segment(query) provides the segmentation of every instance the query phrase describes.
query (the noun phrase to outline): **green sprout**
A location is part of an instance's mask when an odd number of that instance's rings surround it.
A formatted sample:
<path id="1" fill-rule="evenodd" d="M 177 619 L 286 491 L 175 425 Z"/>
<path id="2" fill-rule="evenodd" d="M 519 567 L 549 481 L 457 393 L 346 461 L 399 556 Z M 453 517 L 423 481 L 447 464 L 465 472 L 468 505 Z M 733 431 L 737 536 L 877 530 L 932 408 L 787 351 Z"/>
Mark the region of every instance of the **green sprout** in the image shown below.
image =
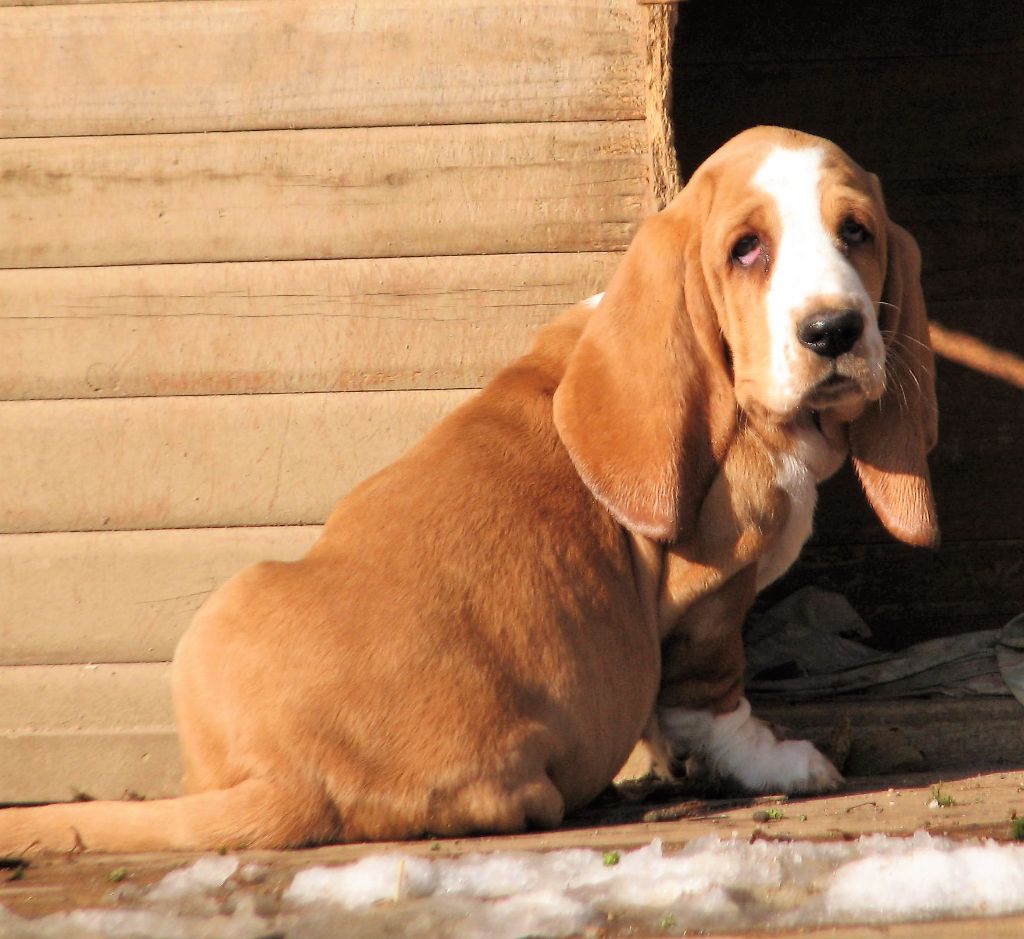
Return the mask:
<path id="1" fill-rule="evenodd" d="M 939 807 L 944 808 L 948 808 L 956 805 L 955 799 L 951 796 L 942 792 L 941 783 L 932 788 L 932 802 Z"/>

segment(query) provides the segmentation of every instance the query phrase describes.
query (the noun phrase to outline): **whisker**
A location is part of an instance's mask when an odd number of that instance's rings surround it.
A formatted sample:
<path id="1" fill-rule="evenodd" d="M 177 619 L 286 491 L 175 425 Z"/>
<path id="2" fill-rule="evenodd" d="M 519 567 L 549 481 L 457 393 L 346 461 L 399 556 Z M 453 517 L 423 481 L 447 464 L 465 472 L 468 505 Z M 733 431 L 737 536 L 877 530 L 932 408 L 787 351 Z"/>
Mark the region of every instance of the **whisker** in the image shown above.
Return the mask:
<path id="1" fill-rule="evenodd" d="M 907 368 L 908 373 L 915 374 L 915 366 L 919 369 L 927 374 L 931 374 L 931 370 L 929 366 L 919 362 L 912 362 L 900 356 L 893 358 L 898 358 Z M 896 351 L 901 352 L 909 353 L 909 350 L 902 341 L 894 341 L 893 347 Z"/>
<path id="2" fill-rule="evenodd" d="M 900 340 L 913 343 L 922 348 L 931 352 L 932 348 L 930 344 L 907 334 L 894 330 L 882 330 L 881 333 L 883 337 L 889 336 L 892 343 Z"/>
<path id="3" fill-rule="evenodd" d="M 906 388 L 901 380 L 899 380 L 899 376 L 895 376 L 897 377 L 895 384 L 896 389 L 899 391 L 901 405 L 900 410 L 903 415 L 909 416 L 910 412 L 910 403 Z"/>
<path id="4" fill-rule="evenodd" d="M 905 370 L 898 370 L 898 362 L 891 360 L 886 360 L 886 386 L 890 390 L 896 401 L 899 412 L 903 415 L 910 415 L 910 403 L 906 388 L 902 379 Z"/>
<path id="5" fill-rule="evenodd" d="M 906 365 L 908 371 L 916 376 L 916 370 L 930 376 L 934 375 L 934 366 L 920 361 L 915 362 L 913 368 L 908 360 L 910 351 L 908 343 L 913 342 L 922 347 L 931 350 L 928 346 L 913 337 L 902 334 L 894 334 L 889 341 L 889 349 L 892 354 L 887 358 L 898 359 Z M 907 355 L 898 355 L 902 352 Z"/>

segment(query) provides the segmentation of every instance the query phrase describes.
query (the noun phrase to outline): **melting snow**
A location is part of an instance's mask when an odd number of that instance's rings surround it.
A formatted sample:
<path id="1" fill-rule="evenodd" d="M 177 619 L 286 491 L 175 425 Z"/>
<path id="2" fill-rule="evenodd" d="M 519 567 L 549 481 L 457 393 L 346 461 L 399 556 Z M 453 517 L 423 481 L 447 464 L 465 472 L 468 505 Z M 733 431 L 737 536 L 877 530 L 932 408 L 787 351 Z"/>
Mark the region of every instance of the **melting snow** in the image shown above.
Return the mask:
<path id="1" fill-rule="evenodd" d="M 148 899 L 157 901 L 174 899 L 198 892 L 214 890 L 222 887 L 236 872 L 240 864 L 236 858 L 225 856 L 214 856 L 204 858 L 187 867 L 172 872 L 148 892 Z"/>
<path id="2" fill-rule="evenodd" d="M 269 870 L 252 864 L 241 868 L 233 857 L 209 857 L 171 873 L 149 890 L 123 892 L 117 909 L 75 911 L 28 921 L 0 909 L 0 936 L 12 939 L 57 939 L 64 936 L 187 939 L 249 939 L 279 933 L 315 939 L 344 935 L 351 938 L 384 936 L 507 939 L 572 936 L 594 924 L 610 931 L 655 927 L 663 935 L 681 934 L 684 930 L 727 931 L 755 927 L 799 927 L 1005 914 L 1024 911 L 1024 847 L 990 842 L 956 843 L 920 832 L 907 840 L 875 835 L 847 843 L 773 842 L 701 838 L 678 852 L 664 853 L 659 842 L 620 855 L 577 849 L 546 853 L 508 852 L 433 860 L 401 853 L 377 854 L 348 865 L 311 867 L 297 873 L 280 895 L 255 892 Z"/>

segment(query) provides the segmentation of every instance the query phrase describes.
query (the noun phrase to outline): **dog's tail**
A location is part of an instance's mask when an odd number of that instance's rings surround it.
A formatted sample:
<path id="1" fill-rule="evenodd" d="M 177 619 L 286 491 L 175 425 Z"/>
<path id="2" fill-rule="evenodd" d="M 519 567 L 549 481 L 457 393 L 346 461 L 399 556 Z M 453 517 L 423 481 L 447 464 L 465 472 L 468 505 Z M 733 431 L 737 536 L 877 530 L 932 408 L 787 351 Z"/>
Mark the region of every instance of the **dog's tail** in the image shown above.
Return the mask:
<path id="1" fill-rule="evenodd" d="M 250 779 L 233 787 L 174 798 L 149 801 L 101 801 L 57 804 L 0 810 L 0 855 L 16 857 L 39 852 L 71 852 L 84 849 L 105 851 L 136 852 L 163 850 L 201 851 L 252 848 L 288 848 L 335 839 L 335 814 L 327 800 L 261 779 Z"/>

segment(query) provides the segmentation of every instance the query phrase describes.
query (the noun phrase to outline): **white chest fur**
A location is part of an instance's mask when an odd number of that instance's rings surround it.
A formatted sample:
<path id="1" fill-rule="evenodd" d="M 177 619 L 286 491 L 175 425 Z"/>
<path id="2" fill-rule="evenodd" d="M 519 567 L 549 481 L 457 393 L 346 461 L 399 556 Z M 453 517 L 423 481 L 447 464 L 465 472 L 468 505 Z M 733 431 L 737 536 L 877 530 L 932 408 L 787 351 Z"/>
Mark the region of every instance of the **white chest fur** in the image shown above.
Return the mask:
<path id="1" fill-rule="evenodd" d="M 770 548 L 758 562 L 757 587 L 759 591 L 783 575 L 796 560 L 803 546 L 812 533 L 818 483 L 832 475 L 845 459 L 845 453 L 836 451 L 817 430 L 808 427 L 795 432 L 793 449 L 779 455 L 776 465 L 776 485 L 787 495 L 789 502 L 787 521 Z"/>
<path id="2" fill-rule="evenodd" d="M 771 548 L 759 559 L 757 574 L 757 590 L 759 591 L 783 575 L 795 561 L 813 529 L 813 517 L 817 499 L 817 481 L 807 464 L 793 454 L 784 454 L 778 462 L 776 485 L 785 492 L 789 500 L 789 511 L 784 528 L 773 542 Z"/>

